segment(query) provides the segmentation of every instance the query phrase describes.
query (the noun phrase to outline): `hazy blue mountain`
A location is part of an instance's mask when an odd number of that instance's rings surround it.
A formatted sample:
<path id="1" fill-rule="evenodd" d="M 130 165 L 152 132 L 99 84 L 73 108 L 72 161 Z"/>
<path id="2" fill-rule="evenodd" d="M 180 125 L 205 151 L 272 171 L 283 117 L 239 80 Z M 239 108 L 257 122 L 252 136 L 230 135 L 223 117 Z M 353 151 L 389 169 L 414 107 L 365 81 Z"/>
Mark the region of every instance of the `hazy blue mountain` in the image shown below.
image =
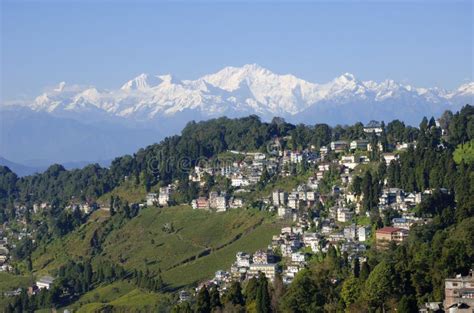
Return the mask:
<path id="1" fill-rule="evenodd" d="M 44 112 L 37 112 L 26 109 L 0 110 L 1 120 L 0 143 L 0 152 L 3 157 L 11 162 L 23 164 L 36 169 L 45 167 L 54 163 L 61 163 L 69 167 L 78 167 L 92 162 L 106 164 L 116 156 L 134 152 L 147 145 L 161 140 L 162 136 L 158 130 L 145 127 L 139 128 L 127 126 L 121 123 L 101 122 L 88 123 L 68 118 L 60 118 Z"/>

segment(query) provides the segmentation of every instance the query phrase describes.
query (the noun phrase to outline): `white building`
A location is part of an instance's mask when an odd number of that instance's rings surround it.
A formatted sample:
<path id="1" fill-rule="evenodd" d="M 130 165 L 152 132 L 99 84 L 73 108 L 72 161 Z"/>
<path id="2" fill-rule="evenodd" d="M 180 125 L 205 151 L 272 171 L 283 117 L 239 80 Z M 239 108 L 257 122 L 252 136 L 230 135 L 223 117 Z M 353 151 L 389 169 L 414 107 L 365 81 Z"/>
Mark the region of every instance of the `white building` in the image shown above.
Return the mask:
<path id="1" fill-rule="evenodd" d="M 368 147 L 369 141 L 367 140 L 353 140 L 350 144 L 350 149 L 353 150 L 367 150 L 367 145 Z"/>
<path id="2" fill-rule="evenodd" d="M 158 204 L 162 206 L 164 206 L 168 205 L 170 200 L 170 196 L 172 192 L 172 190 L 171 186 L 167 186 L 165 187 L 161 187 L 159 191 Z"/>
<path id="3" fill-rule="evenodd" d="M 293 209 L 298 209 L 299 207 L 299 199 L 297 194 L 290 194 L 288 198 L 288 206 Z"/>
<path id="4" fill-rule="evenodd" d="M 353 218 L 354 214 L 352 211 L 346 208 L 338 208 L 337 211 L 337 221 L 340 222 L 349 222 Z"/>
<path id="5" fill-rule="evenodd" d="M 277 271 L 277 264 L 271 263 L 269 264 L 251 264 L 249 270 L 247 271 L 248 277 L 258 277 L 259 273 L 263 273 L 267 279 L 273 282 Z"/>
<path id="6" fill-rule="evenodd" d="M 215 200 L 215 208 L 217 212 L 225 212 L 227 209 L 227 200 L 225 196 L 217 196 Z"/>
<path id="7" fill-rule="evenodd" d="M 369 227 L 361 226 L 359 228 L 358 226 L 357 233 L 358 237 L 358 241 L 363 242 L 367 241 L 369 239 L 370 235 L 370 229 Z"/>
<path id="8" fill-rule="evenodd" d="M 300 252 L 295 252 L 291 254 L 291 258 L 292 262 L 301 263 L 305 262 L 306 261 L 305 254 L 304 254 Z"/>
<path id="9" fill-rule="evenodd" d="M 248 186 L 250 185 L 250 181 L 242 175 L 238 174 L 240 175 L 233 175 L 231 179 L 231 185 L 234 187 L 243 187 Z"/>
<path id="10" fill-rule="evenodd" d="M 292 213 L 292 209 L 288 207 L 282 206 L 281 205 L 278 209 L 278 216 L 281 218 L 285 219 L 290 218 Z"/>
<path id="11" fill-rule="evenodd" d="M 398 159 L 398 155 L 391 153 L 385 153 L 384 152 L 383 157 L 385 161 L 387 166 L 389 165 L 391 161 L 396 161 Z"/>
<path id="12" fill-rule="evenodd" d="M 158 195 L 155 193 L 148 193 L 146 197 L 146 202 L 148 206 L 150 206 L 155 205 L 158 201 Z"/>
<path id="13" fill-rule="evenodd" d="M 37 285 L 38 289 L 50 289 L 54 281 L 54 278 L 50 276 L 42 276 L 36 283 L 36 287 Z"/>
<path id="14" fill-rule="evenodd" d="M 250 265 L 250 261 L 251 259 L 250 254 L 243 252 L 238 252 L 236 255 L 236 265 L 239 267 L 247 267 L 247 269 Z"/>
<path id="15" fill-rule="evenodd" d="M 288 197 L 288 193 L 284 191 L 279 190 L 275 190 L 272 194 L 273 205 L 277 207 L 284 206 L 287 204 Z"/>

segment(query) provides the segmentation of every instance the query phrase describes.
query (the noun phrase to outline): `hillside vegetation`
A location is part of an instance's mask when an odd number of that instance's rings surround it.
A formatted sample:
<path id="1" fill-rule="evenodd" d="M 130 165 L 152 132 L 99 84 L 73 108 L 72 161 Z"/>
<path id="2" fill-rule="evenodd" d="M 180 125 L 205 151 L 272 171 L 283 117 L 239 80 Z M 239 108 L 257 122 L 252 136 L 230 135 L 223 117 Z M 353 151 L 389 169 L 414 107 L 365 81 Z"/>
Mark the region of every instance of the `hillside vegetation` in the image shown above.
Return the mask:
<path id="1" fill-rule="evenodd" d="M 251 210 L 233 210 L 229 212 L 217 214 L 198 210 L 193 210 L 187 205 L 165 208 L 148 207 L 140 211 L 138 215 L 110 232 L 102 240 L 100 254 L 95 255 L 91 243 L 94 233 L 103 232 L 112 221 L 103 210 L 95 212 L 87 223 L 65 236 L 37 249 L 33 257 L 33 266 L 39 272 L 52 272 L 70 260 L 85 260 L 89 258 L 98 261 L 105 259 L 121 265 L 126 269 L 135 270 L 143 270 L 148 269 L 151 273 L 162 274 L 166 284 L 173 287 L 191 284 L 210 276 L 218 269 L 227 268 L 238 250 L 254 251 L 260 248 L 265 248 L 281 227 L 268 213 Z M 173 231 L 163 230 L 165 224 L 171 225 Z"/>

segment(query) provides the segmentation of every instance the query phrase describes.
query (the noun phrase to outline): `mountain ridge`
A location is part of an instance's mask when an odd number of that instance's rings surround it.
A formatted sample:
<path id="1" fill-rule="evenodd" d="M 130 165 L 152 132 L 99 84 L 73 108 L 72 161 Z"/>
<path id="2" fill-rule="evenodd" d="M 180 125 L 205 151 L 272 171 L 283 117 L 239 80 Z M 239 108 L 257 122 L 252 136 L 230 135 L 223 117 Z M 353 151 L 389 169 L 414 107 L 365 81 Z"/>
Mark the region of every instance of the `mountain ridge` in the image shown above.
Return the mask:
<path id="1" fill-rule="evenodd" d="M 104 90 L 91 86 L 82 86 L 71 85 L 61 82 L 57 88 L 46 92 L 36 98 L 28 107 L 35 111 L 44 111 L 52 114 L 73 116 L 86 113 L 92 118 L 100 115 L 123 118 L 135 121 L 147 121 L 165 119 L 187 110 L 197 112 L 208 118 L 224 115 L 235 117 L 251 114 L 256 114 L 265 119 L 280 116 L 292 120 L 300 118 L 308 112 L 317 112 L 322 115 L 329 107 L 347 106 L 356 103 L 370 104 L 368 109 L 373 108 L 377 111 L 388 102 L 415 109 L 420 104 L 427 115 L 436 115 L 447 109 L 457 109 L 467 102 L 471 102 L 474 92 L 474 82 L 469 82 L 452 91 L 447 91 L 440 88 L 420 88 L 399 83 L 388 79 L 381 82 L 358 80 L 352 73 L 345 73 L 326 83 L 312 83 L 290 74 L 280 75 L 256 64 L 248 64 L 241 67 L 226 67 L 216 73 L 205 75 L 195 80 L 178 80 L 169 74 L 161 75 L 152 75 L 143 73 L 125 83 L 118 89 Z M 392 119 L 388 116 L 371 116 L 370 119 Z M 414 120 L 418 121 L 420 116 L 416 116 Z M 346 124 L 351 121 L 339 121 Z"/>
<path id="2" fill-rule="evenodd" d="M 229 67 L 194 80 L 180 80 L 170 74 L 160 75 L 141 74 L 114 89 L 107 90 L 92 86 L 69 85 L 63 82 L 40 95 L 32 102 L 13 105 L 0 105 L 1 130 L 0 135 L 0 150 L 5 158 L 16 163 L 31 165 L 29 160 L 38 159 L 50 164 L 55 163 L 76 162 L 84 160 L 109 160 L 121 154 L 133 153 L 137 149 L 159 141 L 166 136 L 178 134 L 188 122 L 206 120 L 223 116 L 234 118 L 255 115 L 268 122 L 277 115 L 294 124 L 302 123 L 311 125 L 325 123 L 333 126 L 339 124 L 367 123 L 371 120 L 400 120 L 410 125 L 417 125 L 423 116 L 440 116 L 446 110 L 456 111 L 465 104 L 473 103 L 474 83 L 469 82 L 452 91 L 436 88 L 419 88 L 398 83 L 388 79 L 381 82 L 359 80 L 354 74 L 345 73 L 325 83 L 312 83 L 290 74 L 278 75 L 256 64 L 249 64 L 241 67 Z"/>

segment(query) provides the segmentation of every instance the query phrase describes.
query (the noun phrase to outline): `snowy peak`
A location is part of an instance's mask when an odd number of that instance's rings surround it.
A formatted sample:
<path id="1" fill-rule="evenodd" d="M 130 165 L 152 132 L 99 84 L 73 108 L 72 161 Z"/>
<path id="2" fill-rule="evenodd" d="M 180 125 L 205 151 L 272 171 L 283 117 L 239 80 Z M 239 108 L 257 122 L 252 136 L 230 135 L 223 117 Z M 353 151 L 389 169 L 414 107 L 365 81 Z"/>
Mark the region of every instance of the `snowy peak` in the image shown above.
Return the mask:
<path id="1" fill-rule="evenodd" d="M 345 73 L 326 83 L 312 83 L 290 74 L 277 74 L 256 64 L 248 64 L 240 67 L 226 67 L 215 73 L 204 76 L 195 80 L 178 80 L 170 75 L 151 75 L 143 73 L 122 85 L 120 89 L 102 90 L 89 86 L 66 85 L 63 81 L 56 87 L 37 97 L 31 106 L 32 109 L 56 114 L 83 113 L 82 117 L 99 112 L 103 115 L 130 119 L 134 121 L 144 121 L 154 119 L 166 119 L 179 114 L 190 114 L 190 119 L 195 117 L 238 116 L 256 114 L 266 119 L 275 116 L 306 119 L 318 113 L 322 118 L 332 112 L 334 119 L 345 113 L 350 119 L 361 113 L 377 120 L 376 114 L 394 115 L 404 111 L 408 112 L 442 110 L 472 102 L 474 91 L 474 82 L 468 82 L 452 92 L 437 88 L 419 88 L 399 83 L 389 79 L 380 82 L 359 80 L 352 73 Z"/>
<path id="2" fill-rule="evenodd" d="M 346 72 L 346 73 L 343 74 L 335 79 L 334 82 L 342 84 L 352 83 L 357 81 L 354 75 Z"/>
<path id="3" fill-rule="evenodd" d="M 66 82 L 62 81 L 62 83 L 61 81 L 55 90 L 54 88 L 54 91 L 59 92 L 63 91 L 65 86 L 66 86 Z"/>
<path id="4" fill-rule="evenodd" d="M 244 83 L 248 85 L 257 80 L 264 80 L 267 78 L 277 76 L 270 71 L 256 64 L 248 64 L 241 67 L 233 67 L 229 66 L 213 74 L 207 75 L 201 78 L 201 79 L 214 86 L 222 89 L 231 92 L 237 89 Z"/>
<path id="5" fill-rule="evenodd" d="M 470 82 L 462 85 L 458 88 L 456 92 L 458 95 L 471 96 L 474 94 L 474 82 Z"/>
<path id="6" fill-rule="evenodd" d="M 172 76 L 168 75 L 158 76 L 142 73 L 133 79 L 127 82 L 123 85 L 122 84 L 121 90 L 125 91 L 140 90 L 145 90 L 149 89 L 158 85 L 166 79 L 167 79 Z M 169 78 L 170 81 L 172 79 L 170 78 Z"/>

